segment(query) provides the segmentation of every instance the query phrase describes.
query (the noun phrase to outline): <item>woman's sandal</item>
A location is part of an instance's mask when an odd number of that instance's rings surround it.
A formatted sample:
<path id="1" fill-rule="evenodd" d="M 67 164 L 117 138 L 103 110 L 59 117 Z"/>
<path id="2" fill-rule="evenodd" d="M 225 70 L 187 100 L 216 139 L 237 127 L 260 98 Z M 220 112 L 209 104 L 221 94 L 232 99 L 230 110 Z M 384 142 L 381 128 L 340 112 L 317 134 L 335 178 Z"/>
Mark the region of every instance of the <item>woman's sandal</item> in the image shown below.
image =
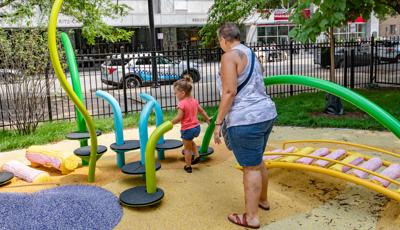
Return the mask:
<path id="1" fill-rule="evenodd" d="M 244 213 L 241 219 L 237 213 L 234 213 L 228 216 L 228 220 L 234 224 L 244 227 L 253 229 L 257 229 L 260 228 L 260 225 L 256 226 L 250 225 L 247 223 L 246 217 L 246 213 Z M 231 219 L 231 216 L 235 217 L 233 218 L 235 219 Z"/>
<path id="2" fill-rule="evenodd" d="M 269 211 L 270 210 L 270 206 L 266 207 L 260 204 L 258 205 L 259 207 L 260 208 L 264 210 Z"/>

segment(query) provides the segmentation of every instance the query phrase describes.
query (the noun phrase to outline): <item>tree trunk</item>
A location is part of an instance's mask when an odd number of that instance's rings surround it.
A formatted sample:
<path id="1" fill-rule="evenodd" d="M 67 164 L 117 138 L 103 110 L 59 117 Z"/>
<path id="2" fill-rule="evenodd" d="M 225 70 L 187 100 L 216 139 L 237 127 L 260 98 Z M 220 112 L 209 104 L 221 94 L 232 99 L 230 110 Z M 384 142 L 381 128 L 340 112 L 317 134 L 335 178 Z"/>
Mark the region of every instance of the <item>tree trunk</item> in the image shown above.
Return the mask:
<path id="1" fill-rule="evenodd" d="M 343 115 L 344 111 L 343 106 L 341 102 L 341 99 L 333 95 L 329 94 L 327 94 L 325 100 L 326 100 L 325 109 L 325 113 L 336 115 Z M 329 30 L 329 34 L 330 52 L 330 75 L 329 80 L 334 83 L 338 83 L 335 75 L 335 44 L 334 33 L 334 29 L 332 26 Z"/>
<path id="2" fill-rule="evenodd" d="M 335 44 L 334 33 L 334 29 L 332 26 L 329 30 L 329 34 L 330 52 L 330 78 L 329 78 L 331 82 L 338 83 L 336 82 L 335 71 L 335 56 L 334 58 L 335 50 Z"/>

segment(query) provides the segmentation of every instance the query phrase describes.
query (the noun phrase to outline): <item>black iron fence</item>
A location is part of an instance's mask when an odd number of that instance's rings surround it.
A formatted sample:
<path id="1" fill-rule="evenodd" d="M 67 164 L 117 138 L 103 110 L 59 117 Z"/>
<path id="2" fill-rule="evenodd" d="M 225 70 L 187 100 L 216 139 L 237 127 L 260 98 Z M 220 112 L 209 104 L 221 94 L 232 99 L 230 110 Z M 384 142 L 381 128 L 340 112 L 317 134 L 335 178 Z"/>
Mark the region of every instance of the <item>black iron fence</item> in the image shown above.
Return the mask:
<path id="1" fill-rule="evenodd" d="M 141 111 L 144 104 L 139 95 L 143 92 L 153 95 L 160 103 L 163 109 L 174 109 L 177 104 L 171 83 L 180 78 L 184 74 L 189 74 L 194 81 L 193 96 L 198 99 L 203 106 L 216 106 L 220 100 L 217 88 L 216 79 L 219 71 L 222 52 L 219 48 L 208 49 L 197 46 L 188 46 L 181 49 L 167 49 L 156 52 L 157 78 L 152 73 L 150 52 L 132 52 L 131 48 L 122 46 L 117 47 L 110 44 L 109 48 L 102 46 L 92 47 L 88 55 L 86 50 L 76 50 L 84 102 L 91 115 L 95 117 L 107 117 L 112 116 L 111 107 L 103 100 L 95 96 L 96 90 L 103 90 L 113 95 L 120 104 L 123 112 L 127 114 Z M 400 85 L 400 44 L 398 39 L 382 40 L 377 41 L 371 39 L 366 41 L 356 42 L 336 42 L 334 59 L 336 82 L 350 88 L 362 88 L 372 84 L 381 84 Z M 286 44 L 249 44 L 263 67 L 263 71 L 266 76 L 290 74 L 308 76 L 328 80 L 330 79 L 330 62 L 329 43 L 325 42 L 318 43 L 300 44 L 292 42 Z M 36 78 L 41 80 L 34 84 L 41 85 L 47 101 L 40 100 L 40 108 L 44 111 L 40 121 L 72 120 L 76 118 L 74 106 L 64 92 L 51 69 L 45 72 L 35 74 Z M 21 84 L 24 78 L 18 77 L 14 80 L 17 71 L 11 67 L 0 69 L 0 128 L 5 129 L 15 125 L 19 108 L 12 106 L 15 101 L 10 95 L 10 90 Z M 268 92 L 272 97 L 281 96 L 289 96 L 304 92 L 311 92 L 316 90 L 304 86 L 286 85 L 268 87 Z M 66 67 L 66 76 L 70 78 Z"/>

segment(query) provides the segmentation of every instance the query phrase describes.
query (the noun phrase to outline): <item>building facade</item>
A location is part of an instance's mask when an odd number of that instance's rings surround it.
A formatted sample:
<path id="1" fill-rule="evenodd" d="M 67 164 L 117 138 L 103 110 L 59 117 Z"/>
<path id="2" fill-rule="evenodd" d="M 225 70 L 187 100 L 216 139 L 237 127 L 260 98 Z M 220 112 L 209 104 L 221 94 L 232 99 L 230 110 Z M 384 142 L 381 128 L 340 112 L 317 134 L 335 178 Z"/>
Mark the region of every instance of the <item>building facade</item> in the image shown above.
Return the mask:
<path id="1" fill-rule="evenodd" d="M 208 15 L 208 11 L 214 2 L 213 0 L 153 0 L 154 16 L 154 21 L 156 29 L 157 48 L 176 48 L 185 42 L 190 41 L 195 42 L 198 38 L 198 32 L 202 26 L 206 23 Z M 135 32 L 131 42 L 134 50 L 146 49 L 150 43 L 149 34 L 148 0 L 118 0 L 119 3 L 128 5 L 131 9 L 126 16 L 115 19 L 106 18 L 105 22 L 113 26 L 126 28 Z M 76 46 L 85 46 L 85 42 L 79 41 L 81 35 L 80 24 L 72 18 L 60 15 L 58 19 L 58 28 L 66 30 L 73 30 L 75 39 L 72 39 Z M 17 24 L 13 25 L 0 23 L 0 26 L 4 28 L 20 28 L 21 26 Z"/>
<path id="2" fill-rule="evenodd" d="M 259 43 L 263 44 L 276 43 L 287 43 L 289 40 L 289 31 L 295 26 L 289 22 L 289 14 L 287 9 L 276 9 L 271 11 L 271 15 L 267 18 L 262 18 L 259 13 L 257 13 L 248 18 L 245 22 L 247 34 L 246 39 L 246 43 Z M 335 38 L 339 41 L 345 40 L 347 41 L 368 38 L 372 36 L 377 36 L 379 29 L 379 20 L 372 14 L 368 21 L 363 19 L 362 17 L 358 17 L 355 21 L 349 22 L 341 28 L 335 29 Z M 312 8 L 305 11 L 305 15 L 313 13 L 313 9 Z M 322 33 L 318 40 L 323 40 L 327 38 Z"/>
<path id="3" fill-rule="evenodd" d="M 400 36 L 400 16 L 396 15 L 398 16 L 393 16 L 385 20 L 381 20 L 380 23 L 379 37 L 385 37 Z"/>

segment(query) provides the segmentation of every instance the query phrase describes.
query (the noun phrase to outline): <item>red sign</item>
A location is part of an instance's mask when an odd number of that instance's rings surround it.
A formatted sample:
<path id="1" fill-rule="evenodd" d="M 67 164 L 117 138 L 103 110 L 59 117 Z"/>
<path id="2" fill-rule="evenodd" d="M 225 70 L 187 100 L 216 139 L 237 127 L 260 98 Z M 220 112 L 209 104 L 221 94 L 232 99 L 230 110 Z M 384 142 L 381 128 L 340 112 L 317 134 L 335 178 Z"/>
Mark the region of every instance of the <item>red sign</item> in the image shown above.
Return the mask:
<path id="1" fill-rule="evenodd" d="M 274 11 L 274 20 L 277 21 L 288 21 L 290 14 L 287 9 L 278 9 Z"/>

